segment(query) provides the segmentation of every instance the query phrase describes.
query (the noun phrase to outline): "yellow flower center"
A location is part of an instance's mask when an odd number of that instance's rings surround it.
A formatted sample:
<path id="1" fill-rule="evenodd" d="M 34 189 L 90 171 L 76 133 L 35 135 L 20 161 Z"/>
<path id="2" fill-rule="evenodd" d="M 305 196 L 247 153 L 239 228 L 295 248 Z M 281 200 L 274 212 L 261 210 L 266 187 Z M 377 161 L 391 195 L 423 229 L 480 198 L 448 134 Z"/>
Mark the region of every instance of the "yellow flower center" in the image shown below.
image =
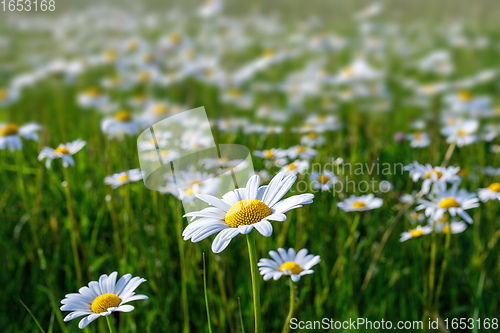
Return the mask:
<path id="1" fill-rule="evenodd" d="M 439 203 L 439 207 L 445 209 L 456 208 L 460 207 L 460 205 L 455 199 L 451 198 L 445 198 Z"/>
<path id="2" fill-rule="evenodd" d="M 219 160 L 220 163 L 226 163 L 230 162 L 230 159 L 229 159 L 225 157 L 221 158 Z"/>
<path id="3" fill-rule="evenodd" d="M 140 72 L 138 76 L 138 80 L 141 82 L 147 82 L 149 81 L 151 77 L 150 73 L 146 71 L 141 71 L 143 72 Z"/>
<path id="4" fill-rule="evenodd" d="M 298 274 L 304 270 L 296 263 L 292 261 L 288 261 L 281 265 L 279 269 L 281 272 L 285 273 L 284 270 L 285 269 L 289 271 L 293 274 Z"/>
<path id="5" fill-rule="evenodd" d="M 55 153 L 67 155 L 71 153 L 69 151 L 65 146 L 61 146 L 55 149 Z"/>
<path id="6" fill-rule="evenodd" d="M 300 153 L 304 153 L 306 150 L 306 148 L 302 146 L 300 146 L 297 148 L 297 152 Z"/>
<path id="7" fill-rule="evenodd" d="M 308 137 L 311 139 L 316 139 L 318 137 L 317 133 L 312 132 L 308 134 Z"/>
<path id="8" fill-rule="evenodd" d="M 457 136 L 464 136 L 466 133 L 466 131 L 462 129 L 460 129 L 457 134 L 459 135 Z"/>
<path id="9" fill-rule="evenodd" d="M 119 121 L 120 122 L 131 122 L 133 117 L 132 118 L 132 114 L 129 111 L 123 110 L 119 111 L 118 111 L 115 116 L 115 120 Z"/>
<path id="10" fill-rule="evenodd" d="M 324 184 L 328 183 L 329 179 L 330 181 L 329 177 L 328 177 L 324 175 L 320 175 L 317 180 L 320 184 Z"/>
<path id="11" fill-rule="evenodd" d="M 466 91 L 462 91 L 458 93 L 458 99 L 462 102 L 467 102 L 471 100 L 472 98 L 472 94 L 470 92 Z"/>
<path id="12" fill-rule="evenodd" d="M 234 88 L 230 89 L 229 88 L 228 92 L 227 92 L 230 97 L 236 98 L 241 97 L 242 93 L 241 90 Z"/>
<path id="13" fill-rule="evenodd" d="M 360 201 L 354 203 L 351 205 L 355 208 L 362 208 L 366 207 L 366 204 Z"/>
<path id="14" fill-rule="evenodd" d="M 175 33 L 169 36 L 170 41 L 174 44 L 178 44 L 180 43 L 182 39 L 180 35 Z"/>
<path id="15" fill-rule="evenodd" d="M 263 57 L 265 58 L 269 58 L 273 57 L 275 53 L 274 50 L 270 49 L 268 49 L 264 51 Z"/>
<path id="16" fill-rule="evenodd" d="M 95 298 L 91 305 L 91 310 L 95 313 L 100 313 L 105 312 L 110 308 L 117 307 L 121 304 L 121 299 L 117 296 L 113 294 L 107 293 L 105 293 Z"/>
<path id="17" fill-rule="evenodd" d="M 112 61 L 116 60 L 117 56 L 116 52 L 112 51 L 106 51 L 104 54 L 104 59 L 107 61 Z"/>
<path id="18" fill-rule="evenodd" d="M 348 77 L 349 77 L 353 76 L 354 72 L 353 68 L 352 67 L 348 67 L 344 69 L 344 75 Z"/>
<path id="19" fill-rule="evenodd" d="M 430 179 L 432 175 L 432 174 L 436 174 L 438 179 L 440 179 L 442 176 L 442 172 L 438 171 L 438 170 L 433 169 L 429 171 L 425 174 L 425 177 L 426 179 Z"/>
<path id="20" fill-rule="evenodd" d="M 265 150 L 263 156 L 266 158 L 270 158 L 274 157 L 274 153 L 270 150 Z"/>
<path id="21" fill-rule="evenodd" d="M 0 136 L 5 137 L 9 136 L 16 135 L 19 133 L 19 128 L 17 125 L 13 124 L 7 124 L 1 129 L 0 130 Z"/>
<path id="22" fill-rule="evenodd" d="M 143 57 L 144 62 L 148 63 L 152 63 L 154 60 L 154 55 L 151 53 L 146 53 Z"/>
<path id="23" fill-rule="evenodd" d="M 162 115 L 166 113 L 168 109 L 167 105 L 163 104 L 158 104 L 153 107 L 153 111 L 154 115 Z"/>
<path id="24" fill-rule="evenodd" d="M 289 164 L 287 168 L 289 170 L 287 171 L 291 171 L 294 170 L 298 168 L 296 164 L 292 163 L 290 164 Z"/>
<path id="25" fill-rule="evenodd" d="M 97 97 L 101 94 L 100 93 L 99 89 L 95 88 L 96 87 L 91 87 L 86 90 L 84 94 L 88 97 L 93 98 Z"/>
<path id="26" fill-rule="evenodd" d="M 0 101 L 4 101 L 7 100 L 7 99 L 9 95 L 7 91 L 5 90 L 1 90 L 0 88 Z"/>
<path id="27" fill-rule="evenodd" d="M 236 203 L 230 208 L 226 214 L 225 219 L 226 224 L 233 228 L 237 227 L 241 225 L 250 225 L 261 221 L 272 214 L 272 210 L 263 202 L 258 200 L 252 199 L 245 199 Z"/>
<path id="28" fill-rule="evenodd" d="M 137 50 L 139 45 L 137 41 L 131 41 L 129 42 L 128 42 L 127 46 L 127 50 L 129 51 L 133 51 Z"/>
<path id="29" fill-rule="evenodd" d="M 423 137 L 422 136 L 421 132 L 417 132 L 419 131 L 415 132 L 414 131 L 413 135 L 415 139 L 419 140 Z"/>
<path id="30" fill-rule="evenodd" d="M 423 236 L 424 234 L 423 230 L 419 229 L 415 229 L 410 232 L 412 238 L 417 238 Z"/>
<path id="31" fill-rule="evenodd" d="M 117 179 L 119 180 L 117 181 L 124 182 L 128 181 L 129 178 L 127 174 L 125 174 L 121 176 Z"/>
<path id="32" fill-rule="evenodd" d="M 500 192 L 500 183 L 493 183 L 487 187 L 489 188 L 489 189 L 494 192 Z"/>
<path id="33" fill-rule="evenodd" d="M 446 226 L 444 226 L 442 231 L 444 232 L 442 233 L 449 233 L 450 232 L 450 228 L 447 224 Z"/>
<path id="34" fill-rule="evenodd" d="M 163 158 L 168 156 L 170 153 L 170 151 L 166 150 L 162 150 L 160 153 L 161 157 L 163 157 Z"/>

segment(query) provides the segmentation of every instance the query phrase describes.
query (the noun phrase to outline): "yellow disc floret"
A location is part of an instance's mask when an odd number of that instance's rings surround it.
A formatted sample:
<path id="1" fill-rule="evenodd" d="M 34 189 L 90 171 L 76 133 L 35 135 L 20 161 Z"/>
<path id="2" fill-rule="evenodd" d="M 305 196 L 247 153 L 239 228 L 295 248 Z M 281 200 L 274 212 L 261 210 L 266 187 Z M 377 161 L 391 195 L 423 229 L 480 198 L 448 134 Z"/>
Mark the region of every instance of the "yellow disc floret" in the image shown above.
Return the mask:
<path id="1" fill-rule="evenodd" d="M 95 313 L 100 313 L 105 312 L 110 308 L 117 307 L 121 304 L 121 299 L 117 296 L 113 294 L 107 293 L 105 293 L 95 298 L 91 305 L 91 310 Z"/>
<path id="2" fill-rule="evenodd" d="M 245 199 L 236 203 L 228 210 L 226 214 L 225 219 L 226 224 L 233 228 L 237 227 L 241 225 L 250 225 L 261 221 L 272 214 L 272 210 L 263 202 L 259 200 L 251 199 Z"/>
<path id="3" fill-rule="evenodd" d="M 281 272 L 285 273 L 284 270 L 285 269 L 289 271 L 293 274 L 298 274 L 304 270 L 296 263 L 292 261 L 288 261 L 281 265 L 279 269 Z"/>
<path id="4" fill-rule="evenodd" d="M 127 174 L 124 174 L 118 178 L 118 181 L 123 182 L 129 181 L 128 180 L 129 178 Z"/>
<path id="5" fill-rule="evenodd" d="M 7 124 L 1 129 L 0 130 L 0 136 L 5 137 L 9 136 L 16 135 L 19 133 L 19 128 L 17 125 L 13 124 Z"/>
<path id="6" fill-rule="evenodd" d="M 491 191 L 499 193 L 500 191 L 500 183 L 492 183 L 492 184 L 487 187 L 491 190 Z"/>
<path id="7" fill-rule="evenodd" d="M 419 229 L 415 229 L 410 232 L 412 238 L 417 238 L 423 236 L 424 234 L 423 230 Z"/>
<path id="8" fill-rule="evenodd" d="M 439 207 L 445 209 L 456 208 L 460 207 L 460 205 L 455 199 L 451 198 L 445 198 L 439 203 Z"/>

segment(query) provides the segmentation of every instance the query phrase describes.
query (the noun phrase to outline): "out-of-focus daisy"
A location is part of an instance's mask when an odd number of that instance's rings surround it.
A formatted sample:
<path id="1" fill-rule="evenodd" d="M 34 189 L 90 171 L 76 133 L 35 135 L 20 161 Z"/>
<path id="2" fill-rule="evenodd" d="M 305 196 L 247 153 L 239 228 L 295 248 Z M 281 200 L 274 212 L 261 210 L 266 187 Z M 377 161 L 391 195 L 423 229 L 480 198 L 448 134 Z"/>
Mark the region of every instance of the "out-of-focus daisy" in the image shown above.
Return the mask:
<path id="1" fill-rule="evenodd" d="M 422 191 L 425 195 L 430 192 L 432 187 L 436 192 L 441 190 L 446 189 L 448 183 L 453 184 L 460 183 L 461 179 L 459 175 L 460 168 L 456 167 L 450 166 L 446 168 L 440 167 L 434 167 L 429 164 L 422 165 L 415 161 L 415 162 L 409 165 L 404 167 L 404 171 L 405 170 L 410 172 L 410 176 L 415 183 L 419 180 L 423 180 L 422 187 Z"/>
<path id="2" fill-rule="evenodd" d="M 425 216 L 424 214 L 419 212 L 413 211 L 412 211 L 408 214 L 408 218 L 409 218 L 411 223 L 420 223 L 424 221 L 426 217 Z"/>
<path id="3" fill-rule="evenodd" d="M 307 134 L 302 136 L 300 141 L 302 145 L 314 147 L 323 145 L 326 141 L 325 137 L 315 132 L 311 132 Z"/>
<path id="4" fill-rule="evenodd" d="M 282 158 L 286 153 L 286 151 L 282 149 L 276 149 L 271 149 L 259 151 L 254 151 L 253 154 L 258 157 L 268 160 L 273 160 L 278 158 Z"/>
<path id="5" fill-rule="evenodd" d="M 40 153 L 38 157 L 39 162 L 46 158 L 46 167 L 50 170 L 52 160 L 59 158 L 61 159 L 64 167 L 67 168 L 69 165 L 74 166 L 74 160 L 72 156 L 82 149 L 86 145 L 85 141 L 79 139 L 72 142 L 69 142 L 65 144 L 61 144 L 55 149 L 48 147 L 44 147 Z"/>
<path id="6" fill-rule="evenodd" d="M 131 170 L 130 170 L 114 174 L 112 176 L 108 176 L 104 178 L 104 183 L 107 185 L 111 185 L 113 189 L 115 189 L 125 184 L 138 181 L 142 179 L 142 174 L 140 170 L 141 169 L 133 169 Z"/>
<path id="7" fill-rule="evenodd" d="M 111 138 L 120 138 L 126 135 L 131 136 L 137 134 L 142 127 L 142 123 L 140 119 L 139 119 L 127 110 L 121 110 L 116 113 L 114 117 L 110 118 L 106 118 L 102 121 L 101 126 L 102 131 L 107 134 Z"/>
<path id="8" fill-rule="evenodd" d="M 215 195 L 219 189 L 220 179 L 213 174 L 208 172 L 202 172 L 193 168 L 188 170 L 180 170 L 176 171 L 175 182 L 172 179 L 166 186 L 159 189 L 161 193 L 170 193 L 172 194 L 184 202 L 192 202 L 196 198 L 198 194 L 209 195 Z"/>
<path id="9" fill-rule="evenodd" d="M 458 190 L 458 189 L 455 185 L 450 189 L 438 192 L 436 196 L 429 197 L 429 200 L 419 199 L 420 205 L 416 207 L 417 212 L 419 210 L 425 209 L 425 215 L 437 220 L 442 218 L 444 214 L 448 212 L 452 216 L 460 215 L 467 223 L 473 223 L 472 219 L 466 211 L 479 206 L 477 197 L 475 193 L 470 193 L 463 189 Z"/>
<path id="10" fill-rule="evenodd" d="M 20 127 L 13 123 L 9 123 L 7 124 L 0 124 L 0 150 L 8 149 L 11 151 L 21 150 L 23 145 L 21 138 L 32 140 L 38 140 L 38 136 L 36 132 L 39 131 L 41 127 L 37 124 L 33 123 L 27 124 Z"/>
<path id="11" fill-rule="evenodd" d="M 72 311 L 63 319 L 66 322 L 82 316 L 86 316 L 78 323 L 81 330 L 93 321 L 102 316 L 107 316 L 114 312 L 129 312 L 134 310 L 134 306 L 126 304 L 131 301 L 149 299 L 144 295 L 135 295 L 136 288 L 146 280 L 139 277 L 134 277 L 130 274 L 126 274 L 117 281 L 117 272 L 113 272 L 109 276 L 105 274 L 101 275 L 98 281 L 92 281 L 86 286 L 80 288 L 78 293 L 67 294 L 62 301 L 61 311 Z"/>
<path id="12" fill-rule="evenodd" d="M 296 160 L 284 166 L 281 168 L 281 172 L 292 175 L 301 174 L 305 173 L 309 167 L 309 162 L 306 160 Z"/>
<path id="13" fill-rule="evenodd" d="M 288 251 L 282 248 L 278 248 L 277 252 L 275 251 L 270 251 L 269 254 L 272 259 L 263 258 L 259 260 L 258 265 L 260 273 L 266 281 L 272 278 L 276 281 L 284 275 L 289 276 L 293 282 L 299 281 L 302 276 L 310 274 L 314 272 L 311 268 L 320 262 L 321 260 L 319 255 L 308 254 L 308 249 L 302 249 L 296 253 L 296 251 L 292 248 L 288 249 Z"/>
<path id="14" fill-rule="evenodd" d="M 428 134 L 424 132 L 417 131 L 412 133 L 411 133 L 406 136 L 407 140 L 410 141 L 410 146 L 414 148 L 423 148 L 429 146 L 430 142 L 430 139 Z"/>
<path id="15" fill-rule="evenodd" d="M 457 146 L 460 147 L 471 144 L 477 141 L 477 135 L 475 134 L 479 126 L 478 120 L 473 119 L 462 121 L 455 125 L 448 126 L 442 129 L 442 134 L 447 137 L 447 142 L 449 143 L 456 142 Z"/>
<path id="16" fill-rule="evenodd" d="M 324 172 L 320 172 L 314 171 L 310 173 L 309 178 L 312 184 L 312 188 L 316 190 L 320 189 L 324 191 L 327 191 L 331 189 L 334 185 L 334 184 L 338 182 L 338 178 L 335 176 L 333 172 L 326 170 L 322 171 Z"/>
<path id="17" fill-rule="evenodd" d="M 422 237 L 423 236 L 431 233 L 433 229 L 431 226 L 417 226 L 416 228 L 402 233 L 400 238 L 400 242 L 404 242 L 410 239 Z"/>
<path id="18" fill-rule="evenodd" d="M 281 200 L 296 180 L 296 176 L 286 176 L 282 173 L 278 173 L 267 186 L 260 186 L 260 177 L 255 175 L 250 178 L 245 187 L 228 192 L 221 199 L 208 195 L 198 194 L 198 198 L 213 206 L 197 212 L 191 212 L 184 215 L 197 220 L 188 224 L 183 233 L 184 239 L 196 242 L 200 241 L 215 233 L 219 232 L 212 244 L 212 252 L 218 253 L 225 249 L 233 238 L 240 234 L 246 234 L 255 229 L 265 237 L 269 237 L 272 233 L 273 229 L 270 221 L 286 221 L 285 213 L 306 204 L 312 203 L 314 195 L 310 194 L 297 195 Z"/>
<path id="19" fill-rule="evenodd" d="M 271 176 L 269 172 L 266 170 L 265 169 L 255 172 L 260 178 L 262 183 L 267 183 L 271 180 Z"/>
<path id="20" fill-rule="evenodd" d="M 368 195 L 356 196 L 352 195 L 348 198 L 343 201 L 337 204 L 338 207 L 347 212 L 356 211 L 365 211 L 379 208 L 383 205 L 383 200 L 374 196 L 372 193 Z"/>
<path id="21" fill-rule="evenodd" d="M 299 146 L 295 146 L 291 147 L 287 150 L 287 154 L 290 159 L 296 159 L 298 158 L 303 160 L 307 160 L 312 158 L 316 156 L 317 152 L 316 150 L 311 148 L 298 145 Z"/>
<path id="22" fill-rule="evenodd" d="M 500 200 L 500 183 L 492 183 L 486 188 L 480 188 L 478 191 L 478 195 L 481 201 L 484 202 L 491 200 L 497 199 Z"/>

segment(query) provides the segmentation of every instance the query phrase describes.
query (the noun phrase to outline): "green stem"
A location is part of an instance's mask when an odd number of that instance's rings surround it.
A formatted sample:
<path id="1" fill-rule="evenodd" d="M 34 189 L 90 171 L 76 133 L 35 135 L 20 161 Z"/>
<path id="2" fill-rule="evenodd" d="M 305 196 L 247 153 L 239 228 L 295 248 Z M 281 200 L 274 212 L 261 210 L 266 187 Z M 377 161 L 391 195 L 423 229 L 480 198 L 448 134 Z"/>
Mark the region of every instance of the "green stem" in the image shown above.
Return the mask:
<path id="1" fill-rule="evenodd" d="M 189 311 L 187 295 L 188 268 L 187 266 L 184 242 L 182 238 L 182 216 L 177 216 L 175 219 L 176 231 L 176 235 L 178 246 L 179 255 L 181 272 L 181 302 L 183 313 L 184 325 L 183 332 L 187 333 L 190 331 L 189 322 Z M 176 203 L 175 210 L 178 212 L 182 212 L 182 208 Z"/>
<path id="2" fill-rule="evenodd" d="M 42 333 L 46 333 L 45 332 L 36 318 L 27 306 L 20 300 L 19 301 L 28 312 L 32 318 L 35 322 L 37 326 Z"/>
<path id="3" fill-rule="evenodd" d="M 282 332 L 284 333 L 288 333 L 290 330 L 290 324 L 289 326 L 290 321 L 292 318 L 295 308 L 295 295 L 294 284 L 292 280 L 290 278 L 290 305 L 289 312 L 284 325 Z"/>
<path id="4" fill-rule="evenodd" d="M 109 315 L 104 317 L 106 317 L 106 319 L 110 333 L 113 333 L 112 327 L 109 317 L 110 317 Z"/>
<path id="5" fill-rule="evenodd" d="M 252 283 L 253 295 L 254 311 L 255 319 L 255 333 L 262 333 L 261 320 L 261 316 L 260 295 L 259 284 L 260 280 L 257 265 L 257 257 L 256 252 L 255 237 L 254 232 L 247 233 L 247 243 L 248 247 L 250 264 L 251 272 Z"/>
<path id="6" fill-rule="evenodd" d="M 206 310 L 207 314 L 208 328 L 209 333 L 213 332 L 212 331 L 211 326 L 210 313 L 209 308 L 207 291 L 206 274 L 206 270 L 205 253 L 203 253 L 203 273 L 204 287 L 204 291 Z"/>

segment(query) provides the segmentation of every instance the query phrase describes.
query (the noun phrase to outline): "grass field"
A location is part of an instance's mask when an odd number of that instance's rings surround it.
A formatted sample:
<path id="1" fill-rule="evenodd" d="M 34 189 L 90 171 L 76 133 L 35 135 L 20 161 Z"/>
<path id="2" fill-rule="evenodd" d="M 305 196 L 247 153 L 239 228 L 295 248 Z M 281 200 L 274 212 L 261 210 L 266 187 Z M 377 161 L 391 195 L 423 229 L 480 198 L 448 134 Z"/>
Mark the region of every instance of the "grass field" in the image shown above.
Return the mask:
<path id="1" fill-rule="evenodd" d="M 313 272 L 294 284 L 295 307 L 292 315 L 302 321 L 365 319 L 373 321 L 423 321 L 450 318 L 450 327 L 439 326 L 439 331 L 498 332 L 484 320 L 499 321 L 500 238 L 500 150 L 498 58 L 493 2 L 475 3 L 468 13 L 466 0 L 449 11 L 463 15 L 443 20 L 435 11 L 447 9 L 426 1 L 423 7 L 382 2 L 380 16 L 377 7 L 366 2 L 330 5 L 316 0 L 306 12 L 316 11 L 316 20 L 298 16 L 302 7 L 279 2 L 274 11 L 255 13 L 226 3 L 227 13 L 219 13 L 216 1 L 205 6 L 205 19 L 195 15 L 200 6 L 158 11 L 94 7 L 16 16 L 1 12 L 0 63 L 0 216 L 2 301 L 0 305 L 0 332 L 34 332 L 39 330 L 24 302 L 45 332 L 75 332 L 81 319 L 63 322 L 68 312 L 60 310 L 62 299 L 106 273 L 130 274 L 147 279 L 135 292 L 149 297 L 132 303 L 134 311 L 109 315 L 114 332 L 206 332 L 210 321 L 212 332 L 253 332 L 255 325 L 251 271 L 245 235 L 236 236 L 222 253 L 212 253 L 213 235 L 195 244 L 181 237 L 188 223 L 177 195 L 148 189 L 141 180 L 126 182 L 115 189 L 103 181 L 109 176 L 140 167 L 137 137 L 151 123 L 178 112 L 205 106 L 216 144 L 242 144 L 251 151 L 254 170 L 272 177 L 281 171 L 297 173 L 290 163 L 306 165 L 287 195 L 314 193 L 313 202 L 287 212 L 285 222 L 274 222 L 270 238 L 251 231 L 256 240 L 257 258 L 270 258 L 268 252 L 280 248 L 307 249 L 322 259 Z M 262 332 L 281 332 L 289 311 L 289 276 L 265 282 L 259 274 Z M 476 208 L 457 203 L 474 221 L 468 224 L 449 207 L 445 213 L 451 223 L 415 210 L 423 198 L 443 206 L 439 196 L 454 185 L 480 197 Z M 64 168 L 60 157 L 70 152 L 57 154 L 49 169 L 38 157 L 44 147 L 55 147 L 80 139 L 87 144 L 73 156 L 75 165 Z M 364 211 L 347 211 L 337 205 L 351 196 L 372 195 L 383 200 L 382 206 Z M 339 180 L 331 189 L 314 189 L 312 171 L 332 171 Z M 415 182 L 403 167 L 416 162 L 433 166 Z M 29 122 L 39 124 L 37 140 L 26 139 L 18 129 Z M 460 329 L 451 326 L 451 318 L 473 318 L 475 325 Z M 87 332 L 107 331 L 106 320 L 100 318 L 83 329 Z M 430 231 L 400 242 L 401 234 L 419 226 Z M 11 149 L 1 144 L 21 135 L 22 149 Z M 280 149 L 271 159 L 260 158 L 258 151 Z M 330 22 L 324 11 L 337 9 L 338 22 Z M 121 133 L 123 123 L 136 126 L 130 135 Z M 422 188 L 423 179 L 434 182 L 429 194 Z M 116 127 L 102 129 L 106 118 L 116 123 Z M 204 290 L 203 252 L 206 257 L 206 294 Z M 397 328 L 392 331 L 421 332 L 431 330 Z M 462 18 L 462 30 L 452 24 Z M 297 145 L 302 145 L 297 156 L 292 154 Z"/>

